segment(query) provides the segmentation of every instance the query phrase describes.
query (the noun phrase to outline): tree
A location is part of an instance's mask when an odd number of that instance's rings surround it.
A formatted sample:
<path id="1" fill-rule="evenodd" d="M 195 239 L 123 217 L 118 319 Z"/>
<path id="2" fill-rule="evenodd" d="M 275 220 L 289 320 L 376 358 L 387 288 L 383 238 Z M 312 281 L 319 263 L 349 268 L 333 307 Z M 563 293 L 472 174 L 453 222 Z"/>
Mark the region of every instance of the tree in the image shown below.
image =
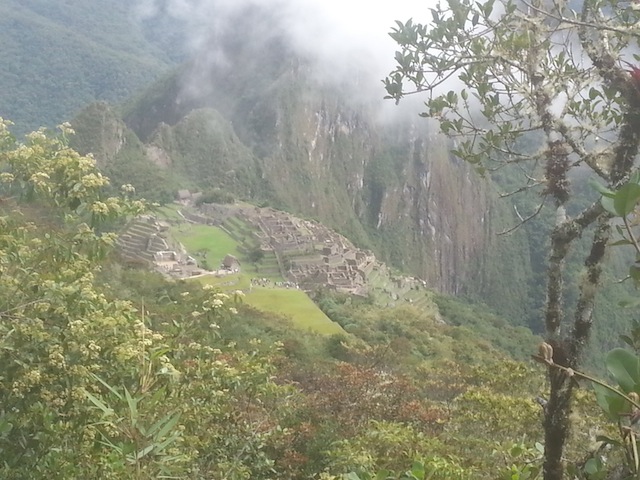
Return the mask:
<path id="1" fill-rule="evenodd" d="M 107 252 L 114 246 L 115 234 L 107 232 L 107 222 L 136 215 L 145 209 L 144 202 L 131 199 L 131 188 L 126 185 L 121 196 L 108 196 L 105 188 L 109 181 L 97 169 L 93 157 L 80 155 L 66 144 L 70 129 L 63 125 L 58 136 L 41 130 L 27 135 L 25 143 L 17 143 L 8 130 L 8 123 L 0 119 L 0 477 L 13 479 L 64 478 L 273 478 L 271 451 L 285 450 L 285 433 L 278 422 L 292 407 L 292 388 L 275 384 L 273 355 L 255 351 L 244 352 L 219 338 L 218 323 L 238 314 L 240 294 L 229 295 L 208 286 L 166 284 L 181 301 L 169 299 L 170 311 L 161 312 L 159 307 L 168 297 L 151 301 L 151 310 L 145 307 L 144 298 L 134 289 L 133 302 L 114 294 L 101 275 Z M 162 314 L 163 322 L 153 322 Z"/>
<path id="2" fill-rule="evenodd" d="M 630 52 L 638 48 L 640 11 L 635 3 L 600 0 L 584 0 L 579 11 L 571 9 L 577 4 L 556 0 L 490 0 L 486 3 L 463 0 L 448 0 L 445 7 L 439 5 L 432 9 L 432 25 L 399 21 L 390 36 L 401 46 L 396 55 L 397 67 L 384 82 L 390 98 L 397 100 L 416 92 L 427 96 L 425 116 L 438 118 L 442 132 L 455 138 L 453 153 L 475 166 L 480 173 L 505 168 L 517 168 L 524 180 L 515 193 L 537 190 L 542 198 L 537 208 L 521 218 L 523 224 L 545 208 L 555 208 L 556 222 L 550 234 L 544 321 L 547 342 L 553 349 L 553 362 L 571 369 L 579 366 L 592 329 L 592 313 L 611 230 L 611 213 L 598 201 L 582 209 L 575 206 L 570 182 L 572 170 L 587 169 L 612 191 L 617 191 L 628 182 L 635 166 L 640 140 L 640 69 L 628 63 L 640 57 Z M 551 390 L 544 421 L 545 439 L 544 480 L 560 480 L 564 475 L 563 454 L 570 429 L 569 415 L 575 383 L 563 370 L 550 368 L 548 373 Z M 575 242 L 587 231 L 593 232 L 590 247 L 584 258 L 577 301 L 570 309 L 562 295 L 566 279 L 565 260 Z M 456 90 L 444 91 L 452 83 Z"/>

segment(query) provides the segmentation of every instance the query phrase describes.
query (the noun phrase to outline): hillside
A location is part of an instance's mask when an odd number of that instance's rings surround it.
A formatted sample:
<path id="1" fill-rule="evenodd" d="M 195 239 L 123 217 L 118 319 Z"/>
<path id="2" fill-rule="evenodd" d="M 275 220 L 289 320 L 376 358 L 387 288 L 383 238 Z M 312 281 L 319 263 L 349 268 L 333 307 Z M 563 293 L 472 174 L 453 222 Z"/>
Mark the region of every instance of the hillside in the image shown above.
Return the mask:
<path id="1" fill-rule="evenodd" d="M 74 146 L 85 152 L 94 152 L 103 172 L 111 177 L 114 186 L 133 182 L 141 196 L 161 204 L 172 200 L 179 189 L 207 190 L 219 188 L 233 196 L 261 205 L 270 205 L 321 222 L 347 236 L 359 246 L 370 249 L 392 267 L 425 280 L 432 289 L 485 302 L 514 324 L 539 328 L 538 310 L 544 297 L 540 280 L 546 264 L 541 234 L 553 219 L 534 221 L 507 238 L 495 234 L 518 223 L 513 206 L 523 213 L 535 207 L 536 198 L 498 200 L 496 190 L 512 190 L 517 183 L 505 173 L 497 176 L 501 189 L 449 155 L 450 145 L 422 119 L 379 123 L 380 113 L 359 89 L 358 75 L 341 83 L 321 81 L 308 58 L 293 53 L 285 37 L 279 34 L 277 14 L 256 9 L 241 12 L 237 30 L 256 34 L 212 36 L 211 43 L 227 62 L 214 62 L 206 50 L 169 74 L 160 75 L 185 56 L 179 22 L 169 22 L 160 9 L 152 19 L 135 20 L 129 2 L 68 2 L 58 5 L 36 0 L 12 2 L 1 5 L 2 35 L 6 35 L 0 84 L 8 82 L 0 91 L 0 113 L 17 121 L 15 132 L 59 122 L 94 99 L 120 100 L 159 76 L 160 80 L 135 96 L 123 107 L 95 102 L 76 115 Z M 621 275 L 611 271 L 597 315 L 606 316 L 619 301 L 627 301 L 630 293 L 617 291 L 614 284 Z M 616 318 L 595 333 L 599 345 L 614 346 L 628 319 L 627 312 L 616 313 Z"/>
<path id="2" fill-rule="evenodd" d="M 508 243 L 495 238 L 494 233 L 514 221 L 508 206 L 495 201 L 493 187 L 450 158 L 448 144 L 420 120 L 380 125 L 378 109 L 359 90 L 359 82 L 329 83 L 318 80 L 309 59 L 293 53 L 285 37 L 279 34 L 277 14 L 257 8 L 239 11 L 236 32 L 253 32 L 249 35 L 212 37 L 220 54 L 229 60 L 223 65 L 212 63 L 207 49 L 170 74 L 165 73 L 185 56 L 180 22 L 170 22 L 161 9 L 150 19 L 137 19 L 130 1 L 50 3 L 42 0 L 10 1 L 0 4 L 0 34 L 3 68 L 0 74 L 0 115 L 12 119 L 18 134 L 43 125 L 51 126 L 75 115 L 75 146 L 84 152 L 94 152 L 103 171 L 111 177 L 114 185 L 133 183 L 144 198 L 162 203 L 172 200 L 178 188 L 207 189 L 218 187 L 256 203 L 266 203 L 327 224 L 361 246 L 374 249 L 390 265 L 427 280 L 431 287 L 447 293 L 477 295 L 519 323 L 526 323 L 528 255 L 526 235 Z M 121 112 L 117 102 L 133 96 Z M 158 82 L 137 95 L 139 90 L 161 76 Z M 100 103 L 85 107 L 94 100 L 105 100 L 111 104 Z M 451 191 L 458 192 L 455 202 L 450 200 Z M 482 271 L 483 282 L 473 282 Z M 503 281 L 506 270 L 512 279 Z"/>
<path id="3" fill-rule="evenodd" d="M 196 206 L 187 201 L 182 204 L 173 204 L 158 209 L 154 215 L 147 215 L 131 220 L 118 239 L 120 257 L 128 264 L 159 272 L 168 279 L 212 286 L 233 297 L 241 294 L 244 303 L 264 312 L 287 318 L 294 327 L 325 335 L 341 334 L 346 339 L 355 337 L 374 344 L 387 341 L 387 335 L 376 335 L 377 322 L 386 323 L 399 312 L 407 317 L 397 317 L 403 327 L 396 326 L 390 338 L 409 335 L 411 318 L 418 312 L 439 328 L 460 329 L 461 339 L 471 328 L 478 340 L 518 359 L 528 359 L 530 348 L 539 341 L 527 328 L 512 326 L 480 305 L 470 306 L 452 297 L 436 295 L 422 280 L 394 273 L 371 252 L 359 249 L 341 235 L 316 222 L 305 220 L 271 208 L 262 208 L 243 203 L 227 204 L 202 203 Z M 446 338 L 435 358 L 464 354 Z M 423 332 L 412 331 L 411 338 L 417 344 L 434 333 L 428 329 Z M 413 353 L 425 360 L 433 360 L 430 346 Z M 372 326 L 365 318 L 377 318 Z"/>
<path id="4" fill-rule="evenodd" d="M 122 104 L 92 101 L 73 117 L 74 135 L 68 125 L 15 139 L 0 122 L 0 479 L 92 478 L 262 480 L 406 478 L 442 480 L 533 479 L 549 476 L 545 456 L 555 456 L 571 478 L 628 478 L 639 471 L 635 427 L 639 381 L 640 328 L 618 304 L 638 295 L 615 283 L 635 260 L 611 253 L 586 359 L 571 360 L 561 336 L 540 338 L 527 326 L 539 326 L 550 227 L 563 219 L 545 210 L 524 222 L 541 200 L 537 193 L 501 198 L 499 190 L 518 190 L 521 179 L 546 172 L 500 169 L 490 180 L 451 152 L 457 146 L 420 119 L 390 120 L 360 91 L 359 72 L 339 82 L 319 78 L 312 60 L 296 52 L 280 28 L 280 14 L 249 3 L 223 37 L 214 33 L 201 52 Z M 179 57 L 169 52 L 172 35 L 162 24 L 125 23 L 129 5 L 121 0 L 100 7 L 71 0 L 59 9 L 43 0 L 27 0 L 9 12 L 12 38 L 29 37 L 18 49 L 35 46 L 64 61 L 69 49 L 58 38 L 83 44 L 68 64 L 79 80 L 64 90 L 97 99 L 130 94 L 130 80 L 156 74 Z M 609 246 L 603 236 L 594 248 L 576 241 L 566 261 L 569 279 L 555 291 L 568 304 L 597 287 L 578 283 L 586 253 L 586 266 Z M 570 216 L 597 198 L 583 169 L 562 179 L 562 192 L 577 194 L 563 205 Z M 619 197 L 632 218 L 640 193 Z M 575 391 L 557 405 L 556 381 Z M 616 344 L 622 330 L 629 349 L 603 351 Z M 553 428 L 570 420 L 573 427 L 556 435 Z M 524 137 L 525 147 L 537 148 L 535 135 Z M 496 235 L 521 221 L 521 229 Z M 161 9 L 185 3 L 157 2 Z M 581 278 L 598 278 L 599 267 Z M 113 36 L 103 32 L 113 20 Z M 35 65 L 46 70 L 56 60 Z"/>
<path id="5" fill-rule="evenodd" d="M 133 183 L 141 196 L 164 204 L 174 199 L 177 190 L 216 192 L 260 206 L 271 206 L 323 224 L 349 238 L 358 247 L 374 251 L 377 257 L 396 270 L 425 280 L 429 289 L 486 304 L 513 325 L 527 326 L 540 333 L 546 263 L 545 235 L 555 218 L 547 210 L 507 236 L 497 234 L 519 224 L 519 218 L 536 210 L 540 197 L 535 193 L 499 199 L 499 193 L 518 190 L 524 174 L 517 166 L 495 172 L 492 182 L 450 154 L 451 145 L 426 120 L 418 118 L 381 122 L 379 109 L 357 92 L 358 82 L 338 84 L 317 79 L 310 60 L 293 52 L 283 36 L 279 36 L 274 12 L 261 14 L 258 8 L 237 19 L 238 31 L 254 31 L 259 38 L 234 34 L 214 38 L 215 51 L 227 60 L 216 63 L 206 51 L 156 82 L 120 109 L 104 103 L 88 105 L 73 121 L 77 134 L 72 144 L 81 151 L 94 153 L 102 170 L 112 178 L 114 185 Z M 595 366 L 608 349 L 618 344 L 633 312 L 615 308 L 622 301 L 628 301 L 634 292 L 619 288 L 616 280 L 624 276 L 624 267 L 608 271 L 595 315 L 609 320 L 597 323 L 591 355 Z M 578 201 L 588 203 L 596 197 L 586 178 L 574 178 L 572 184 L 580 193 Z M 576 298 L 577 286 L 567 284 L 567 299 Z M 536 149 L 536 138 L 525 139 Z M 627 265 L 623 259 L 613 263 Z"/>
<path id="6" fill-rule="evenodd" d="M 136 20 L 132 3 L 124 0 L 98 1 L 72 0 L 61 2 L 52 2 L 44 0 L 8 0 L 0 3 L 0 57 L 3 67 L 0 73 L 0 116 L 11 119 L 15 123 L 14 132 L 21 134 L 41 126 L 53 126 L 64 121 L 90 102 L 97 100 L 118 102 L 130 96 L 157 78 L 183 57 L 182 42 L 165 43 L 174 33 L 169 25 L 162 31 L 157 31 Z"/>
<path id="7" fill-rule="evenodd" d="M 184 188 L 205 191 L 217 188 L 255 204 L 269 204 L 305 218 L 318 220 L 348 237 L 358 246 L 375 250 L 380 258 L 394 267 L 426 280 L 430 288 L 453 294 L 478 294 L 506 315 L 526 324 L 528 253 L 528 241 L 525 235 L 515 234 L 516 242 L 495 237 L 496 232 L 515 222 L 507 204 L 499 202 L 491 184 L 449 156 L 447 142 L 422 122 L 388 125 L 378 124 L 373 108 L 342 101 L 335 90 L 314 83 L 301 68 L 283 68 L 264 90 L 256 89 L 241 93 L 226 89 L 238 88 L 238 81 L 218 84 L 217 93 L 200 98 L 186 97 L 181 85 L 190 78 L 190 70 L 178 72 L 156 84 L 127 108 L 124 119 L 107 106 L 90 106 L 73 123 L 78 134 L 74 146 L 84 152 L 94 152 L 100 164 L 119 183 L 134 183 L 142 196 L 166 202 L 169 192 Z M 208 86 L 215 89 L 215 75 Z M 140 165 L 136 173 L 131 166 Z"/>

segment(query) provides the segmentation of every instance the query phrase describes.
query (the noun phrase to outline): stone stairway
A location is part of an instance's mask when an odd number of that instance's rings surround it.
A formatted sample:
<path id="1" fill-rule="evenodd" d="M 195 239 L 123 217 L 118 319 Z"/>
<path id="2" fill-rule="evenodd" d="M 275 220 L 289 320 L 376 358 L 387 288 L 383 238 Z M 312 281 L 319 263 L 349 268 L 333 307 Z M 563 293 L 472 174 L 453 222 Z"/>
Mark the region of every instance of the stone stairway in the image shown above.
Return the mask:
<path id="1" fill-rule="evenodd" d="M 163 235 L 162 228 L 153 217 L 142 216 L 132 220 L 119 237 L 117 241 L 117 244 L 123 257 L 133 260 L 142 260 L 152 264 L 154 257 L 154 253 L 161 251 L 172 250 Z"/>

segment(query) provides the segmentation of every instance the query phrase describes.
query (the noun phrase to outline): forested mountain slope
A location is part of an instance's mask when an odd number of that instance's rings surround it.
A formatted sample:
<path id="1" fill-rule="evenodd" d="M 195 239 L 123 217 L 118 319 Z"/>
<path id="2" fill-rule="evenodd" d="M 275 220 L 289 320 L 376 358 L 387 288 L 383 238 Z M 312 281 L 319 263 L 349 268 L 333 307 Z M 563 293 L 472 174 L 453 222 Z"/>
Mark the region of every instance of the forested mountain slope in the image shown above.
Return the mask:
<path id="1" fill-rule="evenodd" d="M 179 188 L 206 190 L 219 187 L 239 198 L 272 205 L 328 224 L 397 268 L 425 279 L 430 287 L 446 293 L 463 294 L 487 303 L 515 324 L 539 327 L 538 310 L 542 296 L 540 277 L 546 259 L 540 234 L 551 219 L 547 217 L 507 237 L 498 237 L 496 233 L 518 223 L 511 199 L 499 200 L 495 191 L 512 189 L 513 183 L 506 174 L 498 188 L 449 155 L 450 146 L 425 120 L 414 117 L 401 121 L 384 121 L 377 104 L 365 95 L 357 71 L 352 78 L 329 82 L 319 77 L 311 59 L 296 53 L 278 27 L 276 15 L 258 8 L 241 12 L 234 29 L 222 36 L 213 33 L 203 52 L 159 80 L 122 108 L 102 103 L 89 106 L 76 116 L 74 145 L 85 152 L 94 152 L 102 169 L 112 177 L 115 184 L 134 182 L 140 194 L 160 203 L 169 200 Z M 9 1 L 0 5 L 0 35 L 8 36 L 1 53 L 4 67 L 0 75 L 0 114 L 16 121 L 16 132 L 60 122 L 94 99 L 118 100 L 128 96 L 183 58 L 185 44 L 178 24 L 159 14 L 147 21 L 132 16 L 132 5 L 126 1 L 98 2 L 69 1 L 54 5 L 43 0 Z M 615 318 L 596 337 L 613 343 L 625 318 Z M 604 302 L 616 303 L 627 294 L 604 294 Z M 522 213 L 535 202 L 535 197 L 517 201 Z M 608 280 L 611 285 L 618 278 L 612 273 Z"/>
<path id="2" fill-rule="evenodd" d="M 181 41 L 165 42 L 166 38 L 174 38 L 179 34 L 167 25 L 162 32 L 137 20 L 133 3 L 123 0 L 98 1 L 72 0 L 51 2 L 46 0 L 7 0 L 0 3 L 0 60 L 2 67 L 0 74 L 0 116 L 11 119 L 16 125 L 13 130 L 19 134 L 43 126 L 52 126 L 63 121 L 88 103 L 97 100 L 120 101 L 155 79 L 183 56 Z"/>
<path id="3" fill-rule="evenodd" d="M 217 55 L 226 58 L 224 62 L 212 61 L 209 50 L 160 81 L 124 107 L 124 118 L 106 105 L 93 105 L 81 113 L 73 124 L 78 133 L 75 146 L 84 152 L 93 151 L 107 172 L 115 178 L 135 164 L 146 173 L 126 176 L 137 181 L 140 194 L 160 201 L 180 187 L 204 190 L 219 187 L 249 201 L 262 202 L 320 221 L 342 233 L 361 246 L 374 249 L 387 263 L 425 279 L 430 287 L 448 293 L 478 295 L 520 324 L 527 323 L 529 254 L 527 237 L 520 233 L 507 240 L 494 234 L 516 221 L 508 204 L 499 202 L 493 186 L 450 155 L 448 142 L 419 117 L 397 122 L 382 122 L 377 104 L 357 95 L 358 85 L 319 81 L 309 59 L 293 52 L 285 37 L 272 33 L 279 30 L 269 25 L 269 14 L 257 9 L 238 18 L 236 32 L 216 40 Z M 240 32 L 255 32 L 255 37 Z"/>
<path id="4" fill-rule="evenodd" d="M 537 340 L 522 329 L 511 328 L 485 311 L 472 310 L 444 298 L 437 301 L 449 325 L 443 324 L 434 308 L 419 309 L 407 304 L 382 310 L 367 300 L 328 295 L 321 302 L 333 316 L 353 325 L 354 334 L 318 335 L 299 330 L 285 318 L 264 314 L 244 304 L 242 294 L 225 294 L 198 281 L 169 281 L 157 274 L 123 265 L 113 256 L 114 230 L 129 216 L 140 212 L 145 205 L 131 197 L 128 188 L 111 197 L 93 161 L 66 147 L 67 130 L 56 137 L 29 135 L 26 145 L 16 145 L 0 123 L 0 222 L 4 230 L 0 240 L 0 365 L 3 381 L 0 385 L 0 477 L 26 479 L 61 478 L 185 478 L 240 479 L 354 478 L 348 473 L 384 469 L 404 470 L 418 459 L 433 478 L 468 480 L 507 475 L 515 462 L 526 465 L 538 455 L 528 446 L 539 439 L 540 407 L 532 400 L 543 388 L 541 371 L 506 357 L 513 344 L 495 348 L 463 325 L 483 326 L 521 344 L 520 356 Z M 581 426 L 603 425 L 588 404 L 579 406 Z M 575 437 L 569 458 L 581 458 L 586 432 Z M 489 431 L 492 443 L 481 437 Z M 513 446 L 523 438 L 529 443 Z"/>

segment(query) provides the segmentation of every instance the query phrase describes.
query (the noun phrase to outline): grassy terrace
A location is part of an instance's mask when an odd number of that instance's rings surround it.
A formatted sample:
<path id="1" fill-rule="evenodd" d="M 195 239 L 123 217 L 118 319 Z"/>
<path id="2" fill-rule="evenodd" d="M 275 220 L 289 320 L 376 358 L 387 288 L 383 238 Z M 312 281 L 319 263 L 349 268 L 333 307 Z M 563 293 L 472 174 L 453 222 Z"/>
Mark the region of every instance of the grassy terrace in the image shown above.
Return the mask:
<path id="1" fill-rule="evenodd" d="M 173 222 L 182 222 L 183 219 L 178 212 L 180 210 L 181 206 L 177 204 L 168 204 L 154 209 L 151 211 L 160 218 Z"/>
<path id="2" fill-rule="evenodd" d="M 314 331 L 323 334 L 345 333 L 342 327 L 328 318 L 311 300 L 305 293 L 299 290 L 291 289 L 253 287 L 251 291 L 245 298 L 246 303 L 256 308 L 271 312 L 275 312 L 284 316 L 289 317 L 296 326 Z"/>
<path id="3" fill-rule="evenodd" d="M 242 254 L 238 248 L 238 242 L 220 228 L 204 225 L 196 225 L 185 222 L 172 229 L 172 233 L 178 241 L 184 245 L 188 252 L 200 261 L 205 260 L 210 269 L 216 269 L 228 253 L 237 257 L 242 261 Z"/>
<path id="4" fill-rule="evenodd" d="M 250 227 L 244 222 L 236 218 L 227 219 L 223 225 L 230 233 L 225 232 L 222 228 L 204 225 L 197 225 L 182 221 L 175 206 L 167 206 L 159 210 L 158 214 L 172 223 L 171 232 L 175 239 L 182 243 L 190 254 L 196 258 L 201 265 L 204 261 L 209 269 L 217 269 L 223 258 L 228 254 L 236 256 L 241 261 L 241 272 L 220 277 L 205 276 L 192 280 L 213 285 L 224 291 L 241 290 L 246 294 L 245 303 L 257 309 L 278 314 L 288 318 L 298 327 L 314 331 L 320 334 L 344 333 L 343 328 L 330 320 L 312 301 L 303 291 L 283 288 L 251 286 L 251 279 L 256 277 L 268 278 L 274 283 L 282 280 L 274 253 L 267 253 L 259 264 L 249 262 L 246 251 L 257 246 Z"/>

